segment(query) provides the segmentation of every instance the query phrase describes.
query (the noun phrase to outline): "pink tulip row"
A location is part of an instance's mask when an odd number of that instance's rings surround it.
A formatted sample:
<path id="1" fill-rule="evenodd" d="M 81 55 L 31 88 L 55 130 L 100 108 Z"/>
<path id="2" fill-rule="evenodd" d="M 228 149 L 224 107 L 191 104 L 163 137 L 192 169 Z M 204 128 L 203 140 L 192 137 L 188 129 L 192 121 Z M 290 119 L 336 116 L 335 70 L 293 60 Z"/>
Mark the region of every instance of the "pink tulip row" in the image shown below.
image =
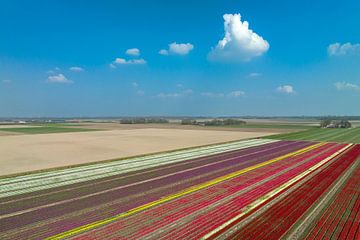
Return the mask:
<path id="1" fill-rule="evenodd" d="M 158 238 L 169 238 L 176 239 L 186 235 L 190 238 L 197 238 L 202 236 L 215 227 L 223 223 L 229 219 L 241 213 L 247 205 L 274 189 L 278 187 L 343 147 L 343 145 L 327 144 L 326 145 L 313 150 L 298 156 L 289 158 L 247 173 L 205 189 L 150 209 L 118 221 L 107 226 L 84 234 L 78 237 L 79 239 L 104 238 L 116 238 L 125 237 L 128 239 L 137 239 L 152 234 Z M 161 231 L 161 235 L 156 233 Z"/>

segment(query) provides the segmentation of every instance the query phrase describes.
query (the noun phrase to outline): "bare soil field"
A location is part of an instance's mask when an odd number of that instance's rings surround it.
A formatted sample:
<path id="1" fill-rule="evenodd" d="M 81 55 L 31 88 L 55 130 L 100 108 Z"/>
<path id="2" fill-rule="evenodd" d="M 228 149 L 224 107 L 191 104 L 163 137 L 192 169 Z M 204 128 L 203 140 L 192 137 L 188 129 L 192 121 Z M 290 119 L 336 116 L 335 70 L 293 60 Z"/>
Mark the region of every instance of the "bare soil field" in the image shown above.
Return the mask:
<path id="1" fill-rule="evenodd" d="M 73 126 L 70 125 L 66 127 L 73 128 L 84 128 L 88 129 L 111 130 L 120 130 L 143 129 L 150 129 L 148 128 L 157 129 L 174 129 L 197 130 L 204 130 L 225 131 L 229 131 L 252 132 L 256 132 L 277 133 L 286 133 L 295 131 L 299 130 L 289 129 L 280 129 L 275 127 L 273 128 L 260 129 L 258 128 L 247 128 L 225 127 L 213 127 L 207 126 L 185 125 L 171 123 L 167 124 L 130 124 L 108 123 L 80 123 Z"/>
<path id="2" fill-rule="evenodd" d="M 0 136 L 0 175 L 5 175 L 65 166 L 88 163 L 97 161 L 141 155 L 146 154 L 217 143 L 259 137 L 274 134 L 273 132 L 247 131 L 226 131 L 200 130 L 168 129 L 145 128 L 141 129 L 115 130 L 99 131 L 28 135 Z"/>

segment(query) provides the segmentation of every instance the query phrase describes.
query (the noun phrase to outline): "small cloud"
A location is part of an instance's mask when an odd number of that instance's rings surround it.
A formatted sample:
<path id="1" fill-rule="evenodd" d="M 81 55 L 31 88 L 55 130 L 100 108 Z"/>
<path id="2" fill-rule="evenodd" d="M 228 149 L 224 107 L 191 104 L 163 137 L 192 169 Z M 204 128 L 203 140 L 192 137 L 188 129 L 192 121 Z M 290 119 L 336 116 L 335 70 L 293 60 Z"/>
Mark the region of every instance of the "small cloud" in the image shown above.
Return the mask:
<path id="1" fill-rule="evenodd" d="M 162 49 L 158 52 L 160 55 L 169 55 L 169 54 L 168 50 Z"/>
<path id="2" fill-rule="evenodd" d="M 360 54 L 360 44 L 352 44 L 348 42 L 348 43 L 343 44 L 337 43 L 330 44 L 327 49 L 329 57 L 330 56 L 337 56 L 352 55 L 356 55 Z"/>
<path id="3" fill-rule="evenodd" d="M 132 82 L 132 86 L 135 88 L 136 88 L 140 85 L 136 82 Z"/>
<path id="4" fill-rule="evenodd" d="M 47 81 L 51 83 L 60 83 L 69 84 L 74 82 L 68 79 L 62 74 L 57 74 L 59 75 L 55 75 L 49 76 Z"/>
<path id="5" fill-rule="evenodd" d="M 278 92 L 288 94 L 294 94 L 295 92 L 293 86 L 289 85 L 282 85 L 284 86 L 279 86 L 277 89 Z"/>
<path id="6" fill-rule="evenodd" d="M 4 79 L 3 81 L 2 79 L 2 83 L 6 84 L 10 84 L 12 81 L 8 79 Z"/>
<path id="7" fill-rule="evenodd" d="M 168 54 L 175 55 L 185 55 L 189 54 L 189 52 L 193 50 L 194 46 L 190 43 L 178 43 L 174 42 L 170 44 L 169 45 L 169 49 L 167 50 L 163 49 L 159 51 L 159 54 L 164 55 L 170 55 Z"/>
<path id="8" fill-rule="evenodd" d="M 133 56 L 140 56 L 140 50 L 137 48 L 130 48 L 132 49 L 127 49 L 125 53 L 128 55 Z"/>
<path id="9" fill-rule="evenodd" d="M 184 44 L 185 43 L 176 44 L 178 43 L 174 42 L 170 44 L 169 45 L 169 52 L 173 54 L 182 55 L 187 55 L 192 49 L 193 51 L 194 46 L 192 44 L 188 43 Z"/>
<path id="10" fill-rule="evenodd" d="M 47 71 L 47 74 L 54 74 L 60 71 L 61 69 L 58 67 L 54 67 L 56 68 Z"/>
<path id="11" fill-rule="evenodd" d="M 185 97 L 190 95 L 194 92 L 193 91 L 192 89 L 186 89 L 184 90 L 179 92 L 171 93 L 161 93 L 157 95 L 156 96 L 156 97 L 161 98 L 176 98 Z"/>
<path id="12" fill-rule="evenodd" d="M 262 74 L 260 73 L 254 72 L 249 74 L 248 73 L 247 78 L 257 78 L 262 76 Z"/>
<path id="13" fill-rule="evenodd" d="M 269 43 L 256 33 L 253 30 L 249 29 L 249 23 L 246 21 L 241 21 L 241 14 L 223 14 L 224 22 L 224 32 L 225 30 L 224 38 L 218 42 L 218 44 L 211 51 L 208 56 L 209 60 L 218 61 L 249 61 L 254 58 L 262 55 L 269 50 Z"/>
<path id="14" fill-rule="evenodd" d="M 233 91 L 229 93 L 220 93 L 208 92 L 204 92 L 200 94 L 202 96 L 212 98 L 224 98 L 222 97 L 236 98 L 241 97 L 245 95 L 245 92 L 238 90 L 237 91 Z"/>
<path id="15" fill-rule="evenodd" d="M 183 85 L 181 84 L 176 84 L 176 87 L 179 88 L 183 88 Z"/>
<path id="16" fill-rule="evenodd" d="M 112 68 L 116 68 L 117 65 L 142 65 L 146 64 L 146 61 L 143 59 L 133 59 L 127 60 L 123 58 L 116 58 L 109 66 Z"/>
<path id="17" fill-rule="evenodd" d="M 69 70 L 75 72 L 82 72 L 85 70 L 83 68 L 76 66 L 72 66 L 74 67 L 70 67 Z"/>
<path id="18" fill-rule="evenodd" d="M 342 90 L 346 90 L 359 91 L 360 90 L 360 86 L 356 84 L 349 83 L 343 82 L 338 82 L 334 84 L 337 90 L 342 91 Z"/>
<path id="19" fill-rule="evenodd" d="M 233 91 L 232 93 L 231 91 L 228 95 L 228 97 L 231 97 L 236 98 L 241 97 L 245 95 L 245 92 L 241 91 Z"/>

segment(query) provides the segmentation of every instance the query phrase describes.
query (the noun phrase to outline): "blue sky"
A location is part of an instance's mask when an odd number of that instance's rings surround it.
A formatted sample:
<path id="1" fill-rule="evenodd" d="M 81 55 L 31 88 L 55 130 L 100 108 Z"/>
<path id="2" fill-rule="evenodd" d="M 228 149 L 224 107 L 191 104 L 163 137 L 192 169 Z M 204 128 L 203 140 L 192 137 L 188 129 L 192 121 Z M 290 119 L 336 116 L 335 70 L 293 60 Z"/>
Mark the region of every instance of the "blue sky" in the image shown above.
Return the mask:
<path id="1" fill-rule="evenodd" d="M 32 1 L 2 0 L 0 4 L 0 117 L 87 116 L 191 115 L 195 116 L 242 115 L 277 116 L 282 115 L 360 115 L 360 1 L 290 1 L 282 0 L 272 1 L 228 0 L 188 1 L 143 0 L 103 1 Z"/>

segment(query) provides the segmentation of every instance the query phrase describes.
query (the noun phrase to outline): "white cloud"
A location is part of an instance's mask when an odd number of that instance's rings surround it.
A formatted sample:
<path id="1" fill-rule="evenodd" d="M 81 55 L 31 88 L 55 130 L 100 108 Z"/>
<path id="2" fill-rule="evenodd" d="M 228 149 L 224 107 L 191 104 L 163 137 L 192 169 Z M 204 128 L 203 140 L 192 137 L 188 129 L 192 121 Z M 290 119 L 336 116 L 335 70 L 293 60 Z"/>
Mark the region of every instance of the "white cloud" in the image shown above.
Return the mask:
<path id="1" fill-rule="evenodd" d="M 62 74 L 57 74 L 59 75 L 55 75 L 49 76 L 47 81 L 51 83 L 67 83 L 65 84 L 73 83 L 72 81 L 68 79 Z"/>
<path id="2" fill-rule="evenodd" d="M 257 78 L 262 76 L 262 74 L 260 73 L 254 72 L 249 74 L 248 73 L 247 78 Z"/>
<path id="3" fill-rule="evenodd" d="M 85 70 L 83 68 L 76 66 L 72 66 L 74 67 L 70 67 L 69 70 L 75 72 L 82 72 Z"/>
<path id="4" fill-rule="evenodd" d="M 252 58 L 260 56 L 267 52 L 269 48 L 269 43 L 256 33 L 249 29 L 249 23 L 246 21 L 241 21 L 241 14 L 223 14 L 224 21 L 224 25 L 225 35 L 223 39 L 219 41 L 217 45 L 212 50 L 209 54 L 209 59 L 215 61 L 250 61 Z"/>
<path id="5" fill-rule="evenodd" d="M 127 49 L 125 53 L 128 55 L 133 56 L 139 56 L 140 54 L 140 50 L 137 48 L 130 48 L 132 49 Z"/>
<path id="6" fill-rule="evenodd" d="M 192 49 L 193 51 L 194 46 L 192 44 L 188 43 L 183 43 L 177 44 L 176 42 L 172 42 L 174 43 L 169 44 L 169 52 L 173 54 L 183 55 L 187 55 Z"/>
<path id="7" fill-rule="evenodd" d="M 349 83 L 343 82 L 338 82 L 334 84 L 337 90 L 341 91 L 342 90 L 349 90 L 358 91 L 360 90 L 360 86 L 356 84 Z"/>
<path id="8" fill-rule="evenodd" d="M 169 55 L 169 54 L 168 50 L 162 49 L 158 52 L 160 55 Z"/>
<path id="9" fill-rule="evenodd" d="M 233 91 L 229 93 L 219 93 L 209 92 L 205 92 L 201 93 L 201 96 L 212 98 L 224 98 L 222 97 L 236 98 L 241 97 L 245 95 L 245 92 L 238 90 L 237 91 Z"/>
<path id="10" fill-rule="evenodd" d="M 160 93 L 155 97 L 162 98 L 175 98 L 183 96 L 179 93 Z"/>
<path id="11" fill-rule="evenodd" d="M 277 89 L 278 92 L 288 94 L 294 94 L 295 92 L 294 88 L 292 87 L 294 86 L 288 85 L 282 85 L 284 86 L 279 86 Z"/>
<path id="12" fill-rule="evenodd" d="M 4 79 L 3 81 L 2 79 L 2 83 L 7 84 L 11 83 L 12 81 L 8 79 Z"/>
<path id="13" fill-rule="evenodd" d="M 146 64 L 146 61 L 143 59 L 133 59 L 127 60 L 123 58 L 116 58 L 109 66 L 112 68 L 116 68 L 117 65 L 142 65 Z"/>
<path id="14" fill-rule="evenodd" d="M 164 55 L 170 55 L 168 54 L 177 55 L 185 55 L 189 54 L 190 51 L 193 50 L 194 46 L 190 43 L 178 43 L 174 42 L 170 44 L 168 50 L 164 49 L 160 50 L 159 53 L 159 54 Z"/>
<path id="15" fill-rule="evenodd" d="M 55 74 L 55 73 L 60 71 L 61 69 L 58 67 L 54 67 L 56 68 L 47 71 L 47 74 Z"/>
<path id="16" fill-rule="evenodd" d="M 184 90 L 179 92 L 171 93 L 161 93 L 157 95 L 156 96 L 156 97 L 161 98 L 176 98 L 185 97 L 190 95 L 194 92 L 193 91 L 192 89 L 186 89 Z"/>
<path id="17" fill-rule="evenodd" d="M 339 43 L 334 43 L 329 45 L 327 50 L 329 56 L 340 56 L 354 54 L 352 55 L 360 54 L 360 44 L 352 44 L 348 42 L 349 43 L 342 44 L 342 45 Z"/>
<path id="18" fill-rule="evenodd" d="M 229 97 L 231 97 L 236 98 L 241 97 L 245 95 L 245 92 L 241 91 L 237 90 L 239 91 L 234 91 L 229 93 L 228 96 Z"/>

